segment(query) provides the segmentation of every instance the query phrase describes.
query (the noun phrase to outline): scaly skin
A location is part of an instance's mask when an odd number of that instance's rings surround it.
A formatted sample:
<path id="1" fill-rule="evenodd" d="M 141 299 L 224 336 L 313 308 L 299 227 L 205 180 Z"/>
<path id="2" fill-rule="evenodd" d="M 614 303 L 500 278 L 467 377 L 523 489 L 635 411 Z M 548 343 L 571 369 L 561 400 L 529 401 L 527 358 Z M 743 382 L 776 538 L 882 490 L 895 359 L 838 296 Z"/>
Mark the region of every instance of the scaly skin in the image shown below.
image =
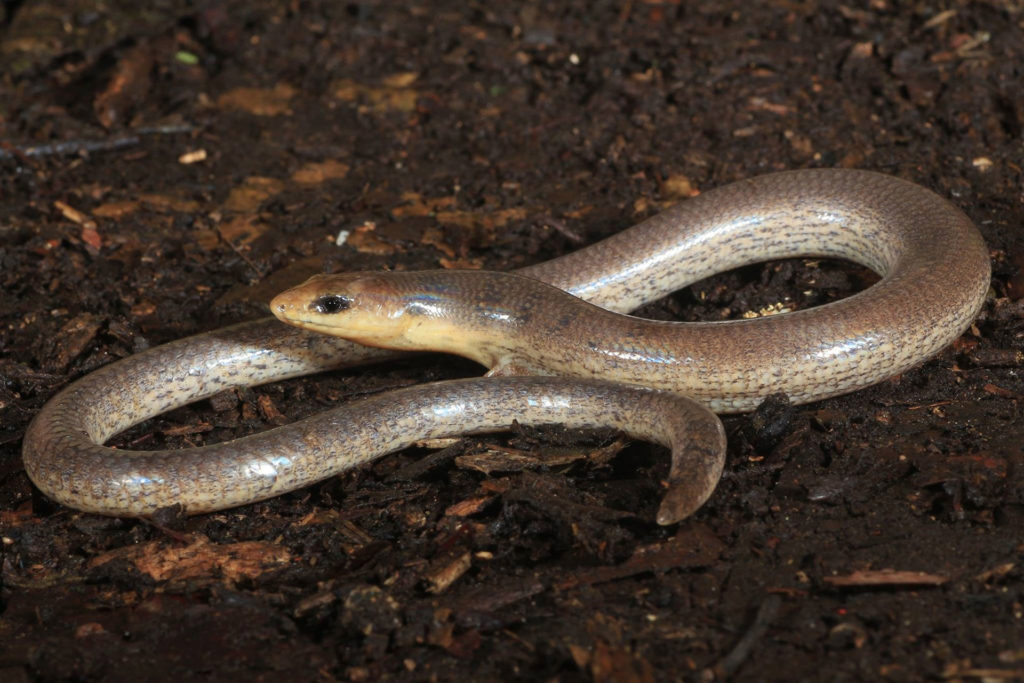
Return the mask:
<path id="1" fill-rule="evenodd" d="M 611 427 L 672 447 L 672 467 L 658 522 L 671 524 L 695 510 L 712 492 L 724 461 L 724 437 L 715 415 L 677 394 L 690 395 L 720 411 L 749 410 L 768 394 L 782 392 L 801 403 L 861 388 L 920 362 L 958 337 L 976 315 L 988 290 L 989 264 L 985 245 L 973 224 L 950 203 L 911 183 L 866 171 L 809 170 L 763 176 L 710 191 L 595 245 L 507 276 L 477 273 L 381 274 L 318 278 L 274 300 L 273 312 L 298 324 L 335 333 L 348 312 L 347 334 L 366 343 L 397 348 L 449 349 L 479 360 L 496 374 L 549 373 L 618 380 L 495 377 L 411 388 L 350 404 L 307 420 L 223 444 L 177 451 L 130 453 L 100 446 L 111 435 L 160 413 L 234 386 L 250 386 L 325 370 L 390 358 L 395 354 L 263 320 L 180 340 L 108 365 L 72 384 L 48 402 L 27 430 L 22 453 L 28 475 L 47 496 L 75 508 L 108 515 L 145 515 L 178 502 L 190 513 L 223 509 L 297 489 L 420 439 L 507 428 L 511 422 Z M 866 265 L 883 276 L 881 282 L 851 298 L 807 311 L 731 323 L 656 323 L 618 315 L 717 272 L 763 260 L 796 256 L 838 256 Z M 351 298 L 343 312 L 327 313 L 323 297 Z M 624 383 L 659 387 L 674 394 L 634 387 Z"/>
<path id="2" fill-rule="evenodd" d="M 665 390 L 694 398 L 719 413 L 751 410 L 769 395 L 784 392 L 794 403 L 806 403 L 859 389 L 904 371 L 948 345 L 970 325 L 985 299 L 989 280 L 988 255 L 980 235 L 966 216 L 924 188 L 878 174 L 846 171 L 808 171 L 773 175 L 728 186 L 678 206 L 600 244 L 518 274 L 464 271 L 349 273 L 317 277 L 276 297 L 270 308 L 283 322 L 372 346 L 402 350 L 428 350 L 455 353 L 474 359 L 495 372 L 594 377 Z M 587 297 L 599 286 L 602 294 L 590 297 L 608 307 L 617 290 L 628 308 L 719 270 L 792 255 L 846 258 L 874 269 L 883 279 L 866 291 L 831 304 L 787 314 L 729 322 L 676 323 L 644 320 L 607 311 L 540 279 Z M 639 242 L 646 257 L 628 260 Z M 570 277 L 591 282 L 570 286 Z"/>

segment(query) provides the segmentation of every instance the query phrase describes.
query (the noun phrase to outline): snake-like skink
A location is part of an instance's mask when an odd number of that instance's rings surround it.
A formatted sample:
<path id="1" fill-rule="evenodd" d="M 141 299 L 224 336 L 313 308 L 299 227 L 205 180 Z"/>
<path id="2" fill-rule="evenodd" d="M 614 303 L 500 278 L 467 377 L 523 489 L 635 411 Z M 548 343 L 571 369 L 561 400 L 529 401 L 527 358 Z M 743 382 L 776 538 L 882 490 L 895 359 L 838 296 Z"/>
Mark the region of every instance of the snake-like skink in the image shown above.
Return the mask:
<path id="1" fill-rule="evenodd" d="M 472 272 L 365 273 L 319 276 L 275 298 L 271 311 L 289 323 L 354 339 L 361 344 L 260 320 L 174 342 L 113 363 L 81 379 L 50 400 L 30 426 L 24 439 L 24 465 L 34 483 L 51 498 L 78 509 L 113 515 L 144 515 L 178 502 L 190 513 L 226 508 L 296 489 L 423 438 L 501 429 L 513 422 L 613 427 L 672 447 L 672 467 L 658 522 L 671 524 L 690 513 L 710 495 L 724 462 L 724 437 L 716 417 L 684 396 L 720 412 L 747 411 L 775 392 L 801 403 L 856 390 L 903 371 L 948 345 L 970 325 L 988 294 L 990 270 L 987 248 L 973 223 L 954 206 L 921 186 L 877 173 L 847 170 L 806 170 L 762 176 L 709 191 L 592 246 L 512 274 Z M 361 346 L 453 351 L 480 361 L 496 375 L 528 374 L 568 375 L 582 380 L 500 376 L 418 387 L 372 397 L 306 420 L 238 440 L 196 449 L 131 454 L 99 445 L 115 433 L 162 412 L 231 387 L 248 386 L 389 357 L 395 353 Z M 881 281 L 854 296 L 820 307 L 750 320 L 700 323 L 656 323 L 621 314 L 717 272 L 765 260 L 800 256 L 829 257 L 851 260 L 878 272 Z"/>

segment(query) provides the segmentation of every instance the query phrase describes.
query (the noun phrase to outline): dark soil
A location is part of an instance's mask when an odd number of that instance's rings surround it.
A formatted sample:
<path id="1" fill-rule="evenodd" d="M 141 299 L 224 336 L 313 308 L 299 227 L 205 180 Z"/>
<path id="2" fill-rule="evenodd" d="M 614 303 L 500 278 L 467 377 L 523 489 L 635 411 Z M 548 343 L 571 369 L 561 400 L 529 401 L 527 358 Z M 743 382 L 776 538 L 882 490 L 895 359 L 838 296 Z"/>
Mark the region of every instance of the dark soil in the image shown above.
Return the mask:
<path id="1" fill-rule="evenodd" d="M 1024 678 L 1024 429 L 1020 426 L 1024 348 L 1024 194 L 1024 7 L 1014 0 L 932 3 L 593 1 L 531 3 L 266 1 L 54 2 L 5 2 L 0 34 L 0 445 L 0 680 L 648 680 L 887 680 Z M 575 434 L 467 440 L 445 454 L 419 468 L 426 451 L 403 452 L 304 491 L 227 512 L 158 523 L 97 517 L 56 506 L 34 491 L 20 464 L 21 437 L 31 417 L 60 387 L 102 365 L 156 344 L 263 314 L 270 295 L 318 270 L 442 267 L 515 268 L 573 250 L 703 190 L 768 171 L 818 166 L 870 168 L 912 180 L 948 197 L 976 220 L 992 249 L 992 294 L 977 324 L 949 350 L 910 372 L 857 394 L 773 414 L 729 417 L 730 463 L 715 496 L 691 520 L 666 529 L 652 523 L 667 454 L 641 443 L 620 450 Z M 143 448 L 224 440 L 307 415 L 353 395 L 479 371 L 469 362 L 435 356 L 236 392 L 149 421 L 116 442 Z M 838 263 L 792 261 L 724 274 L 643 312 L 672 319 L 720 319 L 786 302 L 803 308 L 867 285 L 864 272 Z M 511 447 L 525 464 L 485 474 L 478 468 Z"/>

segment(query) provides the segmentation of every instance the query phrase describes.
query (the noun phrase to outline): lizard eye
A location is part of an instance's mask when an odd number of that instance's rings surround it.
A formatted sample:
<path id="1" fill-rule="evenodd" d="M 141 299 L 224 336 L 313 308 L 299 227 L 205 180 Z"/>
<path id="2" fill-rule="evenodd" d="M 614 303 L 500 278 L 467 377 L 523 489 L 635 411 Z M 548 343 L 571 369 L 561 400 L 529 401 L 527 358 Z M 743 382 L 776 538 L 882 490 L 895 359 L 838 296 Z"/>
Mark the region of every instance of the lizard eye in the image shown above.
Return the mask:
<path id="1" fill-rule="evenodd" d="M 348 297 L 337 295 L 326 295 L 318 298 L 309 305 L 310 309 L 318 313 L 325 314 L 334 314 L 346 310 L 351 306 L 352 302 Z"/>

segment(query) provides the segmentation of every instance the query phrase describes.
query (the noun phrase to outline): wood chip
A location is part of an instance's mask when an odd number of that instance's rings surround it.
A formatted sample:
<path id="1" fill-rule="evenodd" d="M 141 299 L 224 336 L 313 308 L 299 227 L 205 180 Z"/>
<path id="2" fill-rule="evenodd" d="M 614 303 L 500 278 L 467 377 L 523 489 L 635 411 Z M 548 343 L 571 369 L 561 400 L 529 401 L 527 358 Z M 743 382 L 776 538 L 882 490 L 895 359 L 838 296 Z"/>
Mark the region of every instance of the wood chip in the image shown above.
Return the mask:
<path id="1" fill-rule="evenodd" d="M 435 594 L 443 593 L 470 568 L 472 564 L 472 557 L 469 552 L 465 552 L 432 572 L 425 577 L 428 584 L 428 592 Z"/>
<path id="2" fill-rule="evenodd" d="M 468 498 L 453 505 L 448 507 L 445 511 L 445 516 L 464 517 L 482 512 L 490 502 L 494 500 L 494 496 L 483 495 Z"/>
<path id="3" fill-rule="evenodd" d="M 557 585 L 558 589 L 567 589 L 581 584 L 591 585 L 620 579 L 646 572 L 662 572 L 677 568 L 689 568 L 711 565 L 727 547 L 706 525 L 692 523 L 687 528 L 683 529 L 667 542 L 638 548 L 631 557 L 620 565 L 595 568 L 578 572 Z"/>
<path id="4" fill-rule="evenodd" d="M 264 201 L 277 194 L 285 188 L 285 184 L 280 180 L 273 178 L 258 176 L 254 176 L 245 179 L 242 185 L 232 188 L 223 205 L 225 210 L 243 213 L 256 213 Z"/>
<path id="5" fill-rule="evenodd" d="M 249 244 L 265 233 L 270 227 L 253 214 L 247 214 L 234 217 L 217 225 L 218 234 L 230 245 L 237 246 Z"/>
<path id="6" fill-rule="evenodd" d="M 178 157 L 178 162 L 184 165 L 189 165 L 207 160 L 207 153 L 205 149 L 199 149 L 184 153 Z"/>
<path id="7" fill-rule="evenodd" d="M 201 211 L 203 207 L 199 202 L 169 195 L 151 193 L 139 195 L 139 201 L 145 204 L 147 208 L 170 212 L 185 213 L 187 214 Z"/>
<path id="8" fill-rule="evenodd" d="M 685 199 L 699 194 L 699 191 L 694 188 L 691 181 L 687 176 L 680 174 L 672 174 L 662 181 L 660 189 L 662 195 L 668 199 Z"/>
<path id="9" fill-rule="evenodd" d="M 258 116 L 275 116 L 283 114 L 291 114 L 290 103 L 297 91 L 291 86 L 280 82 L 272 89 L 248 88 L 238 88 L 222 94 L 216 101 L 218 107 L 227 110 L 240 110 Z"/>
<path id="10" fill-rule="evenodd" d="M 1004 398 L 1018 398 L 1021 396 L 1016 392 L 1000 387 L 992 383 L 986 383 L 983 388 L 986 393 Z"/>
<path id="11" fill-rule="evenodd" d="M 344 243 L 362 253 L 381 255 L 389 255 L 399 252 L 398 246 L 382 239 L 376 234 L 377 224 L 372 221 L 366 221 L 350 231 Z"/>
<path id="12" fill-rule="evenodd" d="M 289 421 L 287 417 L 278 410 L 270 397 L 265 394 L 260 394 L 257 400 L 260 411 L 264 419 L 274 424 L 279 425 L 287 423 Z"/>
<path id="13" fill-rule="evenodd" d="M 79 356 L 92 341 L 102 326 L 104 318 L 98 315 L 87 313 L 81 313 L 64 324 L 56 336 L 57 343 L 55 356 L 52 358 L 51 367 L 62 372 Z"/>
<path id="14" fill-rule="evenodd" d="M 160 432 L 167 436 L 185 436 L 193 434 L 210 432 L 215 428 L 211 424 L 203 422 L 193 424 L 173 426 L 162 429 Z"/>
<path id="15" fill-rule="evenodd" d="M 98 120 L 105 128 L 110 129 L 122 123 L 128 119 L 132 110 L 141 102 L 149 92 L 154 61 L 151 45 L 147 40 L 124 51 L 107 86 L 93 101 L 93 108 Z"/>
<path id="16" fill-rule="evenodd" d="M 334 98 L 348 102 L 360 100 L 370 105 L 362 109 L 371 108 L 378 112 L 398 111 L 407 113 L 415 110 L 419 94 L 417 90 L 409 86 L 416 80 L 416 74 L 402 73 L 385 78 L 382 87 L 371 86 L 360 84 L 350 79 L 340 79 L 334 82 L 331 87 L 331 93 Z"/>
<path id="17" fill-rule="evenodd" d="M 498 472 L 506 473 L 538 468 L 547 465 L 544 461 L 527 453 L 510 450 L 488 449 L 485 453 L 459 456 L 455 458 L 455 465 L 461 468 L 477 471 L 489 476 L 493 473 Z M 559 464 L 564 464 L 585 458 L 582 453 L 577 453 L 575 457 L 565 459 Z"/>
<path id="18" fill-rule="evenodd" d="M 80 225 L 92 224 L 95 228 L 95 223 L 88 215 L 78 210 L 66 203 L 58 200 L 54 202 L 54 207 L 68 220 Z"/>
<path id="19" fill-rule="evenodd" d="M 915 585 L 938 586 L 947 582 L 949 578 L 939 575 L 916 571 L 909 571 L 888 569 L 870 570 L 856 571 L 847 575 L 824 577 L 824 581 L 829 584 L 838 587 L 873 586 L 883 586 L 887 585 L 898 586 L 904 585 L 911 586 Z"/>
<path id="20" fill-rule="evenodd" d="M 161 540 L 140 545 L 128 546 L 97 556 L 89 562 L 89 567 L 97 567 L 115 560 L 127 561 L 139 571 L 158 581 L 208 579 L 206 580 L 233 584 L 243 579 L 251 579 L 291 562 L 291 554 L 282 546 L 269 543 L 252 541 L 229 544 L 214 544 L 204 537 L 199 537 L 188 546 L 165 547 Z"/>
<path id="21" fill-rule="evenodd" d="M 348 173 L 350 169 L 349 165 L 330 159 L 323 162 L 306 164 L 292 174 L 291 179 L 295 182 L 302 184 L 320 184 L 327 180 L 332 180 L 343 179 Z"/>
<path id="22" fill-rule="evenodd" d="M 95 216 L 101 218 L 120 219 L 133 213 L 139 209 L 139 202 L 131 200 L 122 200 L 105 203 L 94 208 L 91 213 Z"/>

